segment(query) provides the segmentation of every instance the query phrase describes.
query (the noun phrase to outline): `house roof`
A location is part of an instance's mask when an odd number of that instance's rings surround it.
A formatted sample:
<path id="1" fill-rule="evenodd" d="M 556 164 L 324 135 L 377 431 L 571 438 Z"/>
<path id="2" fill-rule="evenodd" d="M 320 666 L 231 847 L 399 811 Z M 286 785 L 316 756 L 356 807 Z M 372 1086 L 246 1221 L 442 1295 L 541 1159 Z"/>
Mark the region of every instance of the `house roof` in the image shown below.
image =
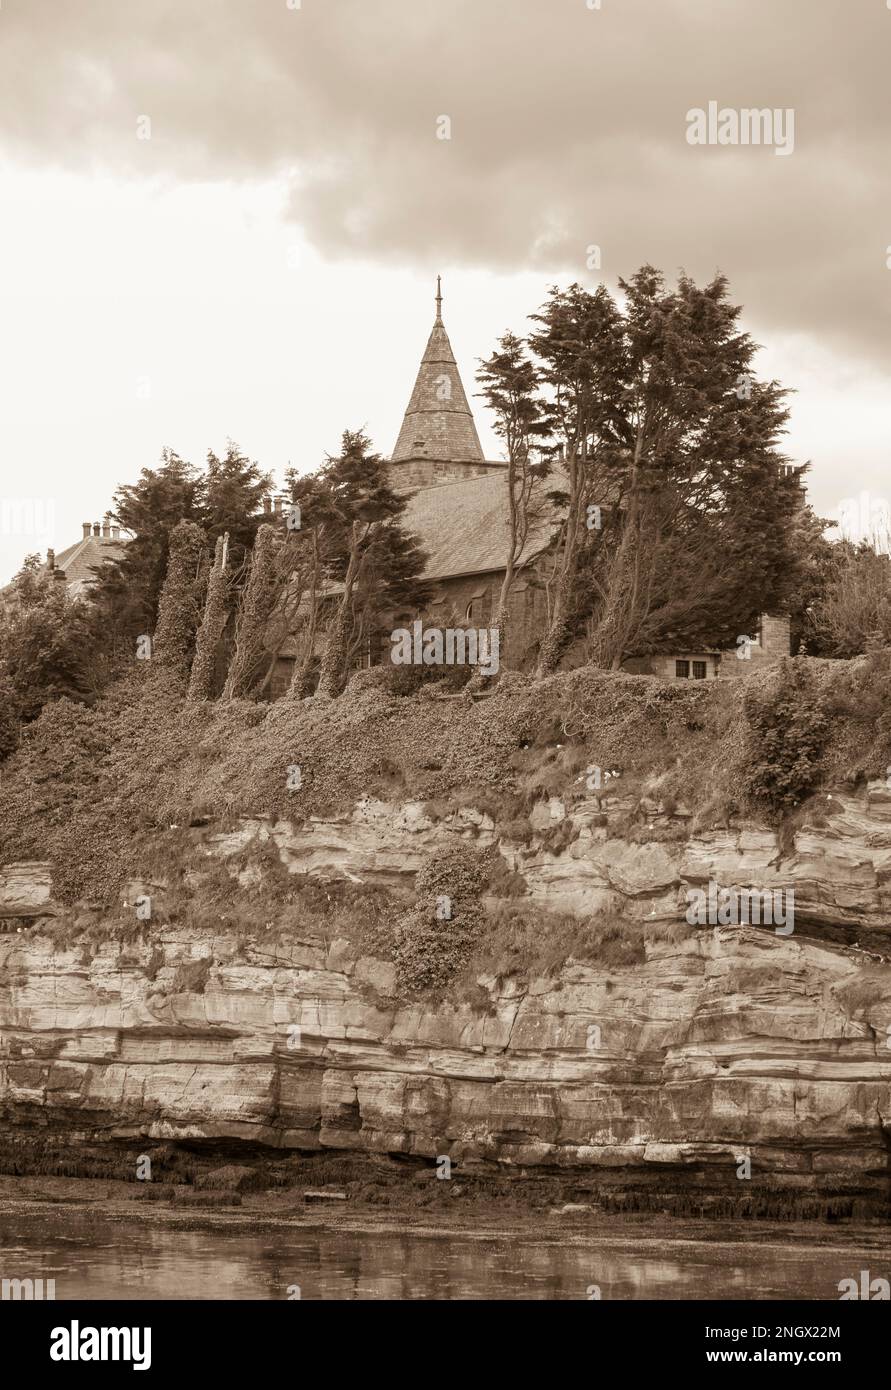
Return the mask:
<path id="1" fill-rule="evenodd" d="M 64 571 L 67 591 L 73 596 L 97 581 L 97 576 L 93 572 L 93 567 L 99 567 L 107 560 L 116 560 L 124 555 L 126 540 L 89 535 L 55 556 L 55 568 Z"/>
<path id="2" fill-rule="evenodd" d="M 448 336 L 441 317 L 441 293 L 437 292 L 437 313 L 392 457 L 394 463 L 423 459 L 461 463 L 484 463 L 483 452 Z"/>
<path id="3" fill-rule="evenodd" d="M 414 534 L 429 557 L 424 573 L 427 578 L 438 579 L 505 569 L 510 543 L 510 522 L 505 472 L 501 466 L 497 471 L 424 488 L 410 496 L 400 522 L 404 530 Z M 543 516 L 532 525 L 520 561 L 528 560 L 548 544 L 558 519 L 553 508 L 546 501 L 542 507 Z"/>

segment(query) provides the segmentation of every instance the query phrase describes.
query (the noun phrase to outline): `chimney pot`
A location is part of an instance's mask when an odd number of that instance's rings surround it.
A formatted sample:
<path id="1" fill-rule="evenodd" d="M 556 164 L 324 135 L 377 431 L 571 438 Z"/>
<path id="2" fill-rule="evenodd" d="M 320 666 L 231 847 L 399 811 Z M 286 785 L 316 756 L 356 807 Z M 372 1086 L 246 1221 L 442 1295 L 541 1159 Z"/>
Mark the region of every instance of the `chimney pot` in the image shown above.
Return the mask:
<path id="1" fill-rule="evenodd" d="M 112 539 L 116 541 L 120 539 L 120 525 L 112 525 L 111 530 L 111 535 Z"/>
<path id="2" fill-rule="evenodd" d="M 267 514 L 271 514 L 272 510 L 272 502 L 270 496 L 265 496 L 263 500 L 264 504 L 264 512 Z"/>
<path id="3" fill-rule="evenodd" d="M 85 539 L 89 537 L 91 533 L 91 525 L 88 521 L 82 524 L 82 528 L 83 538 Z"/>
<path id="4" fill-rule="evenodd" d="M 110 538 L 110 522 L 107 517 L 103 520 L 102 527 L 102 536 L 105 540 Z"/>
<path id="5" fill-rule="evenodd" d="M 51 548 L 47 548 L 47 568 L 52 571 L 55 567 L 55 551 Z"/>
<path id="6" fill-rule="evenodd" d="M 93 524 L 92 531 L 94 537 L 100 537 L 100 525 L 98 522 Z"/>
<path id="7" fill-rule="evenodd" d="M 280 497 L 276 497 L 274 503 L 274 509 L 276 517 L 280 516 L 282 511 L 283 499 Z"/>

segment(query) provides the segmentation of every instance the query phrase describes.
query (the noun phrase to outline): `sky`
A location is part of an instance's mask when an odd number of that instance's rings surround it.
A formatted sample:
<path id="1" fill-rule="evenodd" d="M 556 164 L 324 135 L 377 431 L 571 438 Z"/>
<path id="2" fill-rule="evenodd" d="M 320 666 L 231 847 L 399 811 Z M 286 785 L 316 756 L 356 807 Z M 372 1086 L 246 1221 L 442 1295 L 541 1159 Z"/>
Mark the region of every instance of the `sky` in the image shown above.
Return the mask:
<path id="1" fill-rule="evenodd" d="M 488 458 L 501 455 L 472 376 L 506 328 L 522 333 L 552 284 L 615 285 L 644 262 L 703 281 L 723 272 L 761 350 L 756 371 L 793 389 L 786 453 L 810 465 L 809 498 L 821 516 L 875 514 L 876 499 L 891 496 L 891 332 L 891 183 L 889 177 L 891 7 L 883 0 L 422 0 L 419 0 L 1 0 L 0 38 L 0 581 L 6 582 L 29 551 L 66 548 L 167 445 L 196 463 L 231 438 L 280 481 L 288 464 L 308 471 L 337 447 L 343 429 L 364 426 L 382 454 L 392 450 L 434 314 L 435 275 L 443 275 L 443 313 Z M 777 112 L 758 145 L 732 142 L 730 111 Z M 698 117 L 713 101 L 723 143 L 693 143 Z"/>

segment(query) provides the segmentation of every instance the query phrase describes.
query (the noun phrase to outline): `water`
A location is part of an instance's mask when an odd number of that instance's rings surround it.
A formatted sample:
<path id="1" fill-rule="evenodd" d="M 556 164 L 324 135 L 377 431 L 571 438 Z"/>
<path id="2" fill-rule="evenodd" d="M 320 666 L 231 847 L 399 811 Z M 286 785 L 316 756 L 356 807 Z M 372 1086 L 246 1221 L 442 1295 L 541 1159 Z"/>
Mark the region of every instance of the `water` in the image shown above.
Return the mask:
<path id="1" fill-rule="evenodd" d="M 887 1248 L 877 1251 L 875 1235 L 861 1246 L 829 1231 L 822 1242 L 794 1242 L 781 1227 L 770 1244 L 755 1243 L 742 1227 L 718 1242 L 668 1238 L 635 1224 L 626 1237 L 613 1230 L 607 1237 L 551 1230 L 539 1239 L 530 1231 L 432 1234 L 400 1230 L 357 1231 L 319 1227 L 274 1227 L 260 1231 L 221 1226 L 202 1230 L 174 1229 L 137 1218 L 123 1223 L 104 1219 L 93 1212 L 55 1206 L 49 1211 L 0 1214 L 0 1277 L 55 1278 L 56 1299 L 366 1299 L 515 1299 L 582 1300 L 596 1296 L 593 1285 L 604 1299 L 838 1299 L 838 1281 L 865 1269 L 888 1278 L 891 1266 Z"/>

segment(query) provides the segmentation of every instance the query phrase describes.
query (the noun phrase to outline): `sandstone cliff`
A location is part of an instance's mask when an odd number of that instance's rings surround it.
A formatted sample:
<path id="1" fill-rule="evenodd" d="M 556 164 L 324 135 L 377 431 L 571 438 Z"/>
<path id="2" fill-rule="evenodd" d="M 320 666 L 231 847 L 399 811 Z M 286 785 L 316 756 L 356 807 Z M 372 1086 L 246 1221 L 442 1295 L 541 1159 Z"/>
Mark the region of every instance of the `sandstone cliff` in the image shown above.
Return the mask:
<path id="1" fill-rule="evenodd" d="M 756 1194 L 823 1201 L 827 1210 L 888 1210 L 891 1148 L 891 973 L 882 952 L 891 919 L 891 792 L 876 782 L 862 792 L 827 794 L 819 825 L 804 826 L 783 846 L 772 832 L 744 827 L 693 836 L 684 809 L 650 808 L 650 840 L 632 842 L 616 834 L 623 807 L 620 793 L 567 809 L 555 800 L 535 812 L 539 834 L 524 846 L 501 842 L 500 852 L 535 900 L 586 919 L 608 910 L 642 933 L 651 921 L 682 921 L 685 889 L 708 881 L 796 888 L 796 932 L 786 939 L 758 927 L 709 928 L 646 941 L 642 957 L 631 966 L 569 960 L 549 977 L 487 974 L 473 1003 L 398 999 L 392 963 L 362 952 L 361 941 L 305 929 L 296 918 L 285 935 L 164 923 L 171 886 L 133 882 L 127 897 L 153 892 L 157 916 L 129 939 L 110 929 L 101 940 L 57 932 L 45 866 L 9 865 L 0 886 L 6 929 L 0 939 L 0 1107 L 16 1129 L 94 1137 L 243 1141 L 291 1150 L 336 1149 L 587 1170 L 606 1188 L 621 1184 L 665 1198 L 689 1187 L 729 1193 L 742 1205 Z M 366 800 L 340 819 L 310 819 L 303 827 L 257 818 L 221 832 L 211 827 L 179 832 L 200 860 L 229 860 L 242 882 L 263 875 L 262 863 L 248 863 L 252 846 L 272 849 L 289 874 L 405 886 L 430 850 L 452 838 L 491 843 L 493 822 L 470 806 L 437 821 L 417 802 L 397 806 Z M 547 849 L 547 830 L 571 818 L 573 836 L 560 850 Z"/>

